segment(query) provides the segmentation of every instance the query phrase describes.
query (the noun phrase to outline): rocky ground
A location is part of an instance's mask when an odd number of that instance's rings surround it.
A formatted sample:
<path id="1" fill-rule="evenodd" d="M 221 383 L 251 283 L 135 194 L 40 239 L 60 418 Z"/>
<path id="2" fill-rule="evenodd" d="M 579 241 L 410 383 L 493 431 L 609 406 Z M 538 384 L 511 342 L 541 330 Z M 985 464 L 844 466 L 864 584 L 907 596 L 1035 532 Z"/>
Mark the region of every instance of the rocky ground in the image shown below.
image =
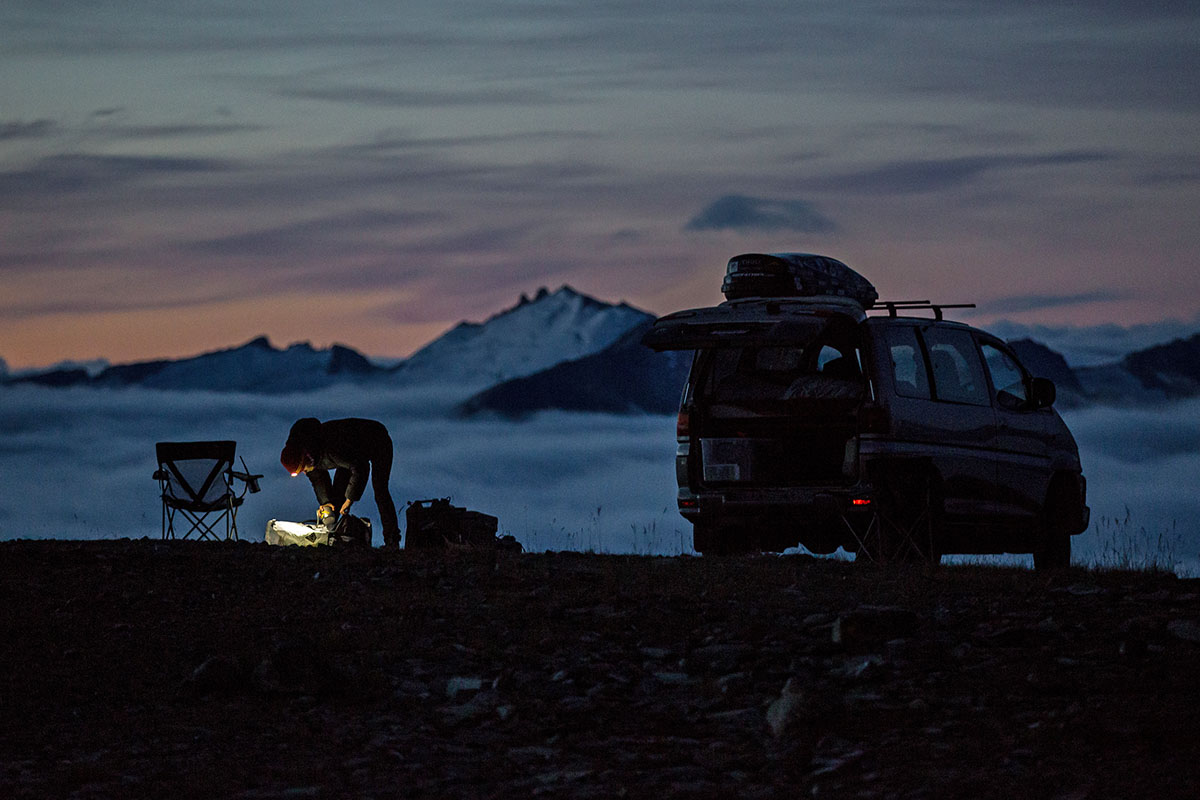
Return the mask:
<path id="1" fill-rule="evenodd" d="M 1060 798 L 1195 797 L 1200 786 L 1200 581 L 1147 573 L 1068 571 L 1056 574 L 978 567 L 880 569 L 797 557 L 663 558 L 473 552 L 431 553 L 270 547 L 261 543 L 0 542 L 0 797 L 464 797 L 901 797 Z"/>

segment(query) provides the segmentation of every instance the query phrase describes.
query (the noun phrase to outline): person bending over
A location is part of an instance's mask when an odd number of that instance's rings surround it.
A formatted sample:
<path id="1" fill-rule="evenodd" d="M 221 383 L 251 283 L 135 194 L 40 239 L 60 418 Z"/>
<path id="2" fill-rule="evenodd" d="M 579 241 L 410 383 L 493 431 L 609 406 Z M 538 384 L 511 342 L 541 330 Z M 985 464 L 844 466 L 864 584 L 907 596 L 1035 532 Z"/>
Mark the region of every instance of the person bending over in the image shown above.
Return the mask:
<path id="1" fill-rule="evenodd" d="M 400 540 L 398 517 L 388 486 L 393 458 L 393 444 L 385 425 L 375 420 L 351 418 L 322 422 L 312 417 L 300 419 L 293 424 L 280 458 L 282 464 L 294 478 L 303 471 L 310 480 L 321 508 L 318 513 L 319 518 L 346 514 L 354 503 L 362 497 L 369 476 L 380 516 L 385 548 L 398 548 Z M 330 470 L 335 471 L 331 481 Z"/>

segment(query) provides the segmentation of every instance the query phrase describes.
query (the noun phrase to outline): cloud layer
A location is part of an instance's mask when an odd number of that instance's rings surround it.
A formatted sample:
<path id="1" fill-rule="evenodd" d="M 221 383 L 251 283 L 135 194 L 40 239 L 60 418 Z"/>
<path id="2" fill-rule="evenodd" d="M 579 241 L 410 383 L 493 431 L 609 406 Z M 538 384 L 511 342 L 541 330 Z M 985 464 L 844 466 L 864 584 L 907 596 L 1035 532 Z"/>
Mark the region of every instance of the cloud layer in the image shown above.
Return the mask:
<path id="1" fill-rule="evenodd" d="M 985 310 L 992 313 L 1005 314 L 1080 305 L 1110 303 L 1123 299 L 1125 295 L 1114 292 L 1099 290 L 1070 294 L 1019 295 L 996 298 L 988 302 Z"/>
<path id="2" fill-rule="evenodd" d="M 709 205 L 687 223 L 686 230 L 698 231 L 730 229 L 756 231 L 792 231 L 804 233 L 828 233 L 836 229 L 834 223 L 820 214 L 807 202 L 795 200 L 776 200 L 735 195 L 725 195 Z"/>
<path id="3" fill-rule="evenodd" d="M 367 395 L 348 387 L 294 396 L 251 396 L 11 387 L 0 390 L 0 462 L 11 465 L 0 501 L 0 539 L 33 537 L 78 539 L 159 536 L 160 507 L 154 473 L 154 441 L 233 438 L 251 471 L 265 474 L 262 492 L 248 497 L 238 519 L 243 538 L 261 542 L 267 519 L 312 519 L 316 505 L 308 482 L 290 478 L 278 465 L 278 454 L 292 422 L 302 416 L 335 417 L 353 415 L 380 419 L 389 427 L 397 454 L 390 487 L 402 514 L 405 502 L 449 496 L 455 503 L 498 516 L 502 532 L 511 533 L 529 549 L 587 549 L 607 552 L 669 554 L 690 552 L 691 530 L 675 509 L 674 418 L 555 413 L 541 414 L 524 423 L 453 419 L 445 413 L 453 398 L 442 391 L 378 391 Z M 1146 409 L 1088 408 L 1064 414 L 1080 446 L 1095 525 L 1074 541 L 1077 560 L 1086 563 L 1119 557 L 1169 556 L 1186 571 L 1200 573 L 1200 500 L 1189 481 L 1200 469 L 1200 400 Z M 359 512 L 379 522 L 370 496 L 361 502 Z"/>
<path id="4" fill-rule="evenodd" d="M 1016 154 L 894 161 L 865 169 L 816 179 L 808 183 L 814 188 L 865 193 L 902 194 L 944 191 L 970 185 L 992 173 L 997 173 L 1088 164 L 1107 160 L 1112 157 L 1100 152 L 1069 151 L 1057 153 L 1034 155 Z"/>
<path id="5" fill-rule="evenodd" d="M 10 487 L 0 499 L 0 538 L 93 538 L 159 536 L 160 505 L 154 480 L 154 442 L 233 438 L 251 471 L 265 474 L 261 493 L 248 497 L 238 519 L 244 538 L 260 542 L 268 519 L 311 520 L 316 505 L 307 481 L 291 479 L 278 465 L 279 451 L 295 418 L 313 415 L 326 419 L 352 414 L 380 419 L 388 426 L 397 450 L 391 490 L 401 513 L 407 501 L 451 496 L 455 503 L 500 516 L 502 529 L 533 549 L 589 549 L 620 552 L 680 552 L 691 531 L 674 508 L 673 418 L 547 414 L 526 425 L 495 421 L 466 422 L 446 416 L 447 400 L 435 393 L 374 393 L 370 397 L 345 387 L 299 396 L 269 397 L 122 391 L 4 389 L 0 424 L 7 433 L 0 443 L 0 459 L 23 466 L 9 475 Z M 368 492 L 358 512 L 378 522 L 378 513 Z M 39 497 L 32 507 L 22 498 Z"/>

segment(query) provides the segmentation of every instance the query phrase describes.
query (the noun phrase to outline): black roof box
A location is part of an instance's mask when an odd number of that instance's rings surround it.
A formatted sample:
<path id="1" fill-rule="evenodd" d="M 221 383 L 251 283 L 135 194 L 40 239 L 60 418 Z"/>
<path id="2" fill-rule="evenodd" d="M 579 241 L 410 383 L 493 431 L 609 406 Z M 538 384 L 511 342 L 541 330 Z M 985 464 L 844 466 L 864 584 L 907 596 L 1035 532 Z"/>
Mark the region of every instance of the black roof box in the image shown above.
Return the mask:
<path id="1" fill-rule="evenodd" d="M 800 253 L 782 253 L 768 254 L 751 253 L 735 256 L 729 260 L 721 291 L 729 301 L 749 297 L 780 297 L 835 296 L 853 299 L 865 308 L 869 308 L 878 298 L 878 292 L 868 280 L 840 261 L 823 255 Z"/>

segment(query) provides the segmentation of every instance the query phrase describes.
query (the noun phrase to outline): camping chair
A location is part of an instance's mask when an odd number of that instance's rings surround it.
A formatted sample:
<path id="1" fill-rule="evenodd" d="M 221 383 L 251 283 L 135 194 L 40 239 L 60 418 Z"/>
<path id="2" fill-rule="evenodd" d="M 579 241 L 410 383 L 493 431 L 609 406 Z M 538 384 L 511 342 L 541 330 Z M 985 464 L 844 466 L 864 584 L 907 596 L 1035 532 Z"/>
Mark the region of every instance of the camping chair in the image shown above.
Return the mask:
<path id="1" fill-rule="evenodd" d="M 226 540 L 237 539 L 236 514 L 246 492 L 259 492 L 258 479 L 264 476 L 233 471 L 236 441 L 201 441 L 197 442 L 160 442 L 156 444 L 158 467 L 153 476 L 159 483 L 162 502 L 162 539 L 176 538 L 176 515 L 181 516 L 180 527 L 184 540 L 196 531 L 198 539 L 217 538 L 217 526 L 224 522 Z M 240 495 L 235 492 L 233 482 L 236 478 L 245 484 Z"/>

